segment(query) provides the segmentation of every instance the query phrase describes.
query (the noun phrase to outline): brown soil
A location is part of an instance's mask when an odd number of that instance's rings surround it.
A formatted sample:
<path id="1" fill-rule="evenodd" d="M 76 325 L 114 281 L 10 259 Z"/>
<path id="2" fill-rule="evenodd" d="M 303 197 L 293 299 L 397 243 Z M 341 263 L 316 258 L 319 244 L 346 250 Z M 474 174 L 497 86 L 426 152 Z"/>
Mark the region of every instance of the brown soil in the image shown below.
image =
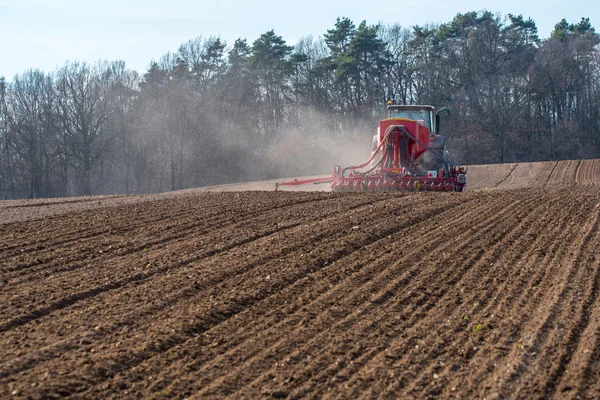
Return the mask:
<path id="1" fill-rule="evenodd" d="M 599 398 L 600 392 L 600 160 L 503 165 L 504 177 L 486 167 L 479 177 L 480 189 L 462 193 L 438 193 L 220 192 L 184 191 L 175 194 L 0 203 L 0 398 L 261 398 Z"/>

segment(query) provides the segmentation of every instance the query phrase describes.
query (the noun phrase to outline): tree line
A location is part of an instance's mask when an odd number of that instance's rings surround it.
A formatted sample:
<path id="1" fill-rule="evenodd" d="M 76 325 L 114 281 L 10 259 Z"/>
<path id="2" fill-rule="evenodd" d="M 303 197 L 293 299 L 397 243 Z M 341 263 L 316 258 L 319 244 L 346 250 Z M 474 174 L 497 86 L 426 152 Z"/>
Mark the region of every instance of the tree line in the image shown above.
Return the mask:
<path id="1" fill-rule="evenodd" d="M 117 193 L 148 193 L 238 181 L 323 173 L 336 161 L 362 162 L 388 99 L 400 104 L 449 105 L 452 114 L 442 122 L 443 133 L 448 136 L 451 156 L 456 162 L 474 164 L 600 157 L 600 38 L 587 17 L 574 24 L 562 19 L 547 39 L 540 39 L 534 20 L 510 14 L 502 16 L 486 11 L 459 14 L 449 23 L 404 28 L 400 24 L 372 25 L 340 17 L 324 35 L 303 37 L 293 47 L 271 29 L 251 43 L 242 38 L 229 45 L 218 37 L 194 38 L 151 64 L 143 75 L 128 69 L 123 61 L 94 63 L 70 62 L 52 73 L 29 70 L 8 81 L 0 76 L 0 199 Z"/>

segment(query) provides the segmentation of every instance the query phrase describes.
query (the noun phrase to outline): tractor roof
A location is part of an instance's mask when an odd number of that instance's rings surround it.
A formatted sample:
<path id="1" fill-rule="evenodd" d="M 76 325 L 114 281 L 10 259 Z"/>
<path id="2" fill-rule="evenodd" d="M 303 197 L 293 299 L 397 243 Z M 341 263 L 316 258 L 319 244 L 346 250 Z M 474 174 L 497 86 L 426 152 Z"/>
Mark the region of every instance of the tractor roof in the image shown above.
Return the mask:
<path id="1" fill-rule="evenodd" d="M 432 111 L 434 110 L 434 106 L 428 105 L 389 105 L 388 108 L 390 110 L 425 110 Z"/>

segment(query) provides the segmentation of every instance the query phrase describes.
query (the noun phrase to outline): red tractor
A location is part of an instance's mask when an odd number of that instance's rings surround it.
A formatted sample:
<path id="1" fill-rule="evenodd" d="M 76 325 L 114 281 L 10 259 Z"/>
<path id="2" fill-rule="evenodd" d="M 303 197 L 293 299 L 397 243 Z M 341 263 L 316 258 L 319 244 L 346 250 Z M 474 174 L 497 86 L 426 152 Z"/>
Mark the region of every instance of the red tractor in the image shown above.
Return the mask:
<path id="1" fill-rule="evenodd" d="M 389 105 L 387 118 L 380 121 L 378 132 L 374 137 L 371 158 L 362 165 L 343 167 L 335 164 L 332 177 L 300 181 L 296 180 L 277 184 L 276 187 L 283 185 L 295 185 L 309 183 L 321 183 L 330 182 L 332 191 L 362 191 L 366 190 L 417 191 L 446 191 L 463 192 L 466 187 L 466 167 L 456 166 L 450 162 L 445 147 L 445 138 L 440 135 L 440 112 L 447 109 L 443 108 L 436 112 L 432 105 Z"/>

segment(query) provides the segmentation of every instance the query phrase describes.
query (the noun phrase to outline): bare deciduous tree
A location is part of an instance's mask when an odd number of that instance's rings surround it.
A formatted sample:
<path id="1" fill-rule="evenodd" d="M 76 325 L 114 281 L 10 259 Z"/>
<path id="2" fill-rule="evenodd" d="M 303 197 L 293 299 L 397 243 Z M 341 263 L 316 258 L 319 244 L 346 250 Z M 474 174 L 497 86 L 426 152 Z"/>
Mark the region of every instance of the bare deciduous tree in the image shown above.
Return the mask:
<path id="1" fill-rule="evenodd" d="M 101 63 L 94 65 L 90 65 L 83 63 L 71 63 L 60 69 L 57 74 L 58 111 L 62 132 L 63 143 L 71 164 L 76 172 L 81 194 L 88 195 L 92 193 L 90 182 L 92 169 L 96 162 L 108 152 L 116 135 L 106 129 L 108 119 L 114 111 L 114 105 L 109 96 L 113 74 L 109 64 Z"/>

